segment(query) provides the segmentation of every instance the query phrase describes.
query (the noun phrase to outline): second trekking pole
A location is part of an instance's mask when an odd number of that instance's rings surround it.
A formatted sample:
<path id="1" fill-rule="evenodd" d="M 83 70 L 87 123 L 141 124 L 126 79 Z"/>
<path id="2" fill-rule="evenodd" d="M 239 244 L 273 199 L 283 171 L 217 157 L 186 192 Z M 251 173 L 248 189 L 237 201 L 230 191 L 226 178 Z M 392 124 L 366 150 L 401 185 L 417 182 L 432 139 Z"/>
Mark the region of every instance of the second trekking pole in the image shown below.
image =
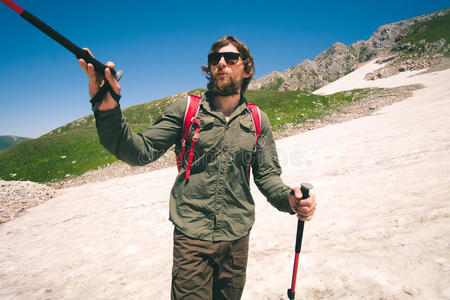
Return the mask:
<path id="1" fill-rule="evenodd" d="M 295 289 L 298 266 L 299 254 L 301 250 L 301 246 L 304 226 L 304 221 L 298 220 L 297 226 L 297 230 L 295 250 L 295 255 L 293 271 L 291 286 L 291 287 L 287 292 L 288 298 L 291 300 L 295 299 Z M 313 187 L 311 184 L 307 183 L 302 183 L 301 186 L 302 198 L 300 199 L 307 199 L 309 196 L 309 192 Z"/>

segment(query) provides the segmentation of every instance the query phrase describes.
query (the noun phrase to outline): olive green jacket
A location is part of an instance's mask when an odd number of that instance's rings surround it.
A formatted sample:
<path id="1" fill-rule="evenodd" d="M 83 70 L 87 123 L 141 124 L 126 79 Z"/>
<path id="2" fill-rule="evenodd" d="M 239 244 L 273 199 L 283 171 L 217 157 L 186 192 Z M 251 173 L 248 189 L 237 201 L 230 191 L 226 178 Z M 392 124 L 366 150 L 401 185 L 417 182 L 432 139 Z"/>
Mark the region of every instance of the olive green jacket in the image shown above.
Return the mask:
<path id="1" fill-rule="evenodd" d="M 251 164 L 253 177 L 258 188 L 267 198 L 270 203 L 280 211 L 288 212 L 289 203 L 288 198 L 291 188 L 284 184 L 280 178 L 281 170 L 278 160 L 276 146 L 267 115 L 261 111 L 261 130 L 255 153 L 256 130 L 246 101 L 243 97 L 227 123 L 223 114 L 215 109 L 204 93 L 201 100 L 197 118 L 201 125 L 189 181 L 185 179 L 185 171 L 193 130 L 190 133 L 190 138 L 186 143 L 186 155 L 170 194 L 170 219 L 180 231 L 191 237 L 211 241 L 231 241 L 248 234 L 254 222 L 255 216 L 254 202 L 250 190 L 248 171 L 249 164 Z M 162 113 L 154 124 L 139 134 L 133 132 L 122 115 L 119 107 L 109 111 L 95 112 L 96 124 L 101 144 L 119 159 L 133 165 L 144 165 L 157 159 L 175 144 L 175 152 L 179 154 L 183 122 L 187 104 L 187 96 L 174 102 Z"/>

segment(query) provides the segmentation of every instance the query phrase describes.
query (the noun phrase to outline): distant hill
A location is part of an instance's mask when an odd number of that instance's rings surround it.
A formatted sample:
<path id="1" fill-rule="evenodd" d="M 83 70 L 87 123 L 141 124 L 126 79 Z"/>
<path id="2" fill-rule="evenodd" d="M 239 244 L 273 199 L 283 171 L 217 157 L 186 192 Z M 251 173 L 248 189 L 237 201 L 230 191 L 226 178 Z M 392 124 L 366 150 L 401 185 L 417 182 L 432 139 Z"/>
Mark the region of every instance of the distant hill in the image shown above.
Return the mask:
<path id="1" fill-rule="evenodd" d="M 4 136 L 0 136 L 0 151 L 2 151 L 18 143 L 28 140 L 29 140 L 32 138 L 14 136 L 10 135 L 6 135 Z"/>
<path id="2" fill-rule="evenodd" d="M 276 71 L 250 82 L 249 89 L 276 90 L 294 90 L 313 91 L 357 69 L 359 65 L 375 58 L 389 59 L 390 70 L 386 71 L 386 75 L 393 75 L 393 73 L 418 68 L 426 68 L 435 65 L 450 65 L 450 8 L 429 14 L 381 26 L 376 30 L 368 41 L 359 41 L 348 46 L 338 42 L 334 44 L 328 49 L 317 55 L 313 61 L 307 59 L 281 73 Z"/>

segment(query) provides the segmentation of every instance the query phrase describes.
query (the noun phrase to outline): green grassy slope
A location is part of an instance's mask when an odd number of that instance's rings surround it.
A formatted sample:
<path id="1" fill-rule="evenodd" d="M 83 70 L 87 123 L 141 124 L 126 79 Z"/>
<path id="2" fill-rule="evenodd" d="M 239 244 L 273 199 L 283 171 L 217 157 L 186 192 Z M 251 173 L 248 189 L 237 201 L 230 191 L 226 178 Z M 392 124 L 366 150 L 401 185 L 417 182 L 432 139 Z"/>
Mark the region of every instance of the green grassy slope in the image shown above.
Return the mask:
<path id="1" fill-rule="evenodd" d="M 410 55 L 419 56 L 428 55 L 438 53 L 444 54 L 445 56 L 450 57 L 450 12 L 445 15 L 435 18 L 431 20 L 416 24 L 405 30 L 399 37 L 393 50 L 398 53 L 402 53 L 407 57 L 412 56 Z M 450 9 L 446 11 L 450 11 Z"/>
<path id="2" fill-rule="evenodd" d="M 18 144 L 0 153 L 0 178 L 4 180 L 29 180 L 37 182 L 46 182 L 63 179 L 68 176 L 75 176 L 117 160 L 103 148 L 98 141 L 94 120 L 91 115 L 65 125 L 38 138 Z M 298 124 L 304 122 L 308 119 L 316 119 L 329 112 L 337 110 L 345 103 L 358 100 L 366 95 L 367 91 L 363 90 L 356 90 L 349 93 L 338 93 L 327 96 L 318 96 L 310 93 L 290 91 L 285 92 L 275 91 L 247 91 L 246 96 L 249 101 L 253 102 L 266 112 L 275 131 L 281 131 L 286 124 Z M 124 115 L 136 132 L 143 130 L 154 122 L 160 113 L 180 95 L 176 95 L 134 106 L 124 109 Z M 197 93 L 202 90 L 195 90 L 188 93 Z"/>
<path id="3" fill-rule="evenodd" d="M 272 127 L 274 131 L 282 131 L 287 124 L 298 124 L 303 123 L 309 119 L 318 119 L 324 115 L 333 111 L 340 110 L 345 103 L 356 101 L 366 96 L 369 90 L 353 90 L 350 94 L 342 92 L 326 96 L 315 95 L 309 92 L 291 91 L 263 91 L 254 90 L 246 92 L 246 98 L 260 107 L 268 116 L 271 122 Z"/>
<path id="4" fill-rule="evenodd" d="M 63 179 L 69 176 L 81 175 L 85 172 L 105 165 L 117 159 L 104 149 L 99 143 L 93 115 L 89 115 L 60 127 L 36 139 L 18 144 L 0 153 L 0 178 L 4 180 L 28 180 L 36 182 L 46 182 Z M 124 116 L 129 119 L 129 123 L 136 132 L 140 131 L 148 127 L 167 106 L 175 100 L 176 96 L 172 96 L 130 107 L 124 110 Z"/>

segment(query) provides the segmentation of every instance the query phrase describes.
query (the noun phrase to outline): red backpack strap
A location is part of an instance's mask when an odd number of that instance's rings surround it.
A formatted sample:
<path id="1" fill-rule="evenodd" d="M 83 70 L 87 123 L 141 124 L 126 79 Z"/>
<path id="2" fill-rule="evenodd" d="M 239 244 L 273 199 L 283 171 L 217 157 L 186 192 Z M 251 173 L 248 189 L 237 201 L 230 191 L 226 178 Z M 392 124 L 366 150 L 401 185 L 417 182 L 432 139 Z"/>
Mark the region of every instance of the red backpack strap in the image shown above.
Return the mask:
<path id="1" fill-rule="evenodd" d="M 189 95 L 188 98 L 186 110 L 185 115 L 183 120 L 183 124 L 181 142 L 181 149 L 179 157 L 177 157 L 177 165 L 178 171 L 180 171 L 182 164 L 184 158 L 186 145 L 186 141 L 188 138 L 189 132 L 192 126 L 193 120 L 198 112 L 201 96 L 197 95 Z M 191 148 L 191 152 L 193 152 L 192 147 Z"/>
<path id="2" fill-rule="evenodd" d="M 255 126 L 256 132 L 255 150 L 256 152 L 256 147 L 258 139 L 260 134 L 261 128 L 261 124 L 260 111 L 258 107 L 254 104 L 253 103 L 249 103 L 248 102 L 247 107 L 251 112 L 252 118 Z"/>
<path id="3" fill-rule="evenodd" d="M 191 167 L 193 160 L 195 148 L 196 143 L 198 139 L 200 130 L 200 124 L 198 120 L 194 117 L 192 119 L 192 123 L 196 124 L 197 125 L 192 140 L 190 148 L 189 156 L 187 166 L 186 168 L 185 179 L 188 180 L 190 176 Z"/>
<path id="4" fill-rule="evenodd" d="M 256 152 L 258 139 L 260 135 L 261 128 L 261 124 L 260 111 L 258 107 L 254 104 L 249 102 L 247 105 L 247 107 L 251 112 L 252 119 L 255 126 L 256 136 L 256 138 L 254 148 L 254 152 Z M 248 170 L 248 176 L 250 182 L 250 164 Z"/>

